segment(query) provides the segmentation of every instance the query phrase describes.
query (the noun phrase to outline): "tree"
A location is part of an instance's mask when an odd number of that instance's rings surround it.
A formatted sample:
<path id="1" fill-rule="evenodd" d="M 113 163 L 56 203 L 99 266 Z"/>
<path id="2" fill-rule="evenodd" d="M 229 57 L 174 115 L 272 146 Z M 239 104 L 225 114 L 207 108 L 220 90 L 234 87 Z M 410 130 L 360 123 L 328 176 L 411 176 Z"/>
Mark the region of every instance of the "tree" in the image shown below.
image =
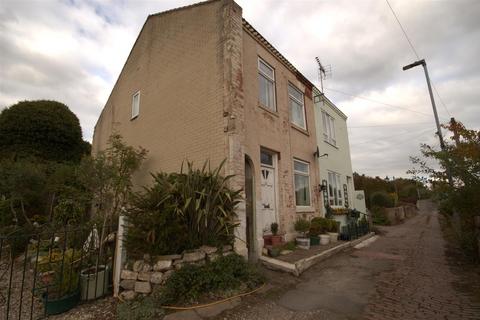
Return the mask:
<path id="1" fill-rule="evenodd" d="M 3 110 L 0 114 L 0 158 L 18 159 L 35 157 L 40 159 L 58 161 L 60 162 L 67 161 L 79 162 L 83 155 L 89 153 L 89 143 L 82 140 L 82 133 L 79 121 L 75 114 L 71 112 L 65 104 L 56 101 L 44 100 L 38 100 L 36 101 L 22 101 Z"/>
<path id="2" fill-rule="evenodd" d="M 416 167 L 406 172 L 413 175 L 418 179 L 428 177 L 435 190 L 440 201 L 440 209 L 449 214 L 458 213 L 460 223 L 457 227 L 458 236 L 463 249 L 469 256 L 478 257 L 478 245 L 474 222 L 474 216 L 480 214 L 480 199 L 478 195 L 480 188 L 480 131 L 466 129 L 463 124 L 452 119 L 449 125 L 442 125 L 452 133 L 450 141 L 445 144 L 444 150 L 438 150 L 424 143 L 420 148 L 424 158 L 436 160 L 440 166 L 440 170 L 435 169 L 428 165 L 427 160 L 417 157 L 410 157 Z M 447 168 L 449 168 L 453 181 L 453 185 L 447 184 Z"/>

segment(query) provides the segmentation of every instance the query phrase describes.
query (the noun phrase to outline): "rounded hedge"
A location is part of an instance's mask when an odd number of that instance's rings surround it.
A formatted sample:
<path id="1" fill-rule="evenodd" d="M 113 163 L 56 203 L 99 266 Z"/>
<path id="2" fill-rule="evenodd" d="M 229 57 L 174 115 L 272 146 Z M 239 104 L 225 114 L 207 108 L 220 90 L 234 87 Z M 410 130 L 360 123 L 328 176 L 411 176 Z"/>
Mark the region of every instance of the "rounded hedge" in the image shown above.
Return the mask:
<path id="1" fill-rule="evenodd" d="M 395 199 L 387 193 L 382 191 L 377 191 L 379 192 L 374 192 L 371 196 L 370 201 L 371 207 L 376 206 L 380 207 L 391 208 L 395 206 Z"/>
<path id="2" fill-rule="evenodd" d="M 72 161 L 76 162 L 80 160 L 82 156 L 88 152 L 88 142 L 83 141 L 81 128 L 77 116 L 64 104 L 56 101 L 44 100 L 38 100 L 36 101 L 21 101 L 3 110 L 0 114 L 0 158 L 16 158 L 37 157 L 45 160 L 62 161 Z"/>

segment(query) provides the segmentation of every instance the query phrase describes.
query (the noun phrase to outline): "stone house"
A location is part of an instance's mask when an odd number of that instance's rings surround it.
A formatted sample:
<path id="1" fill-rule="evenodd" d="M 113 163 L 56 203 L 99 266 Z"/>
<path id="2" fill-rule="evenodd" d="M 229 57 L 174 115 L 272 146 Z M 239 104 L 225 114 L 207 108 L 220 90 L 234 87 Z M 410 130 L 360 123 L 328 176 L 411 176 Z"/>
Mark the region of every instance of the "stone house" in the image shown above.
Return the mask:
<path id="1" fill-rule="evenodd" d="M 150 172 L 164 171 L 169 172 L 178 171 L 183 161 L 188 160 L 200 167 L 208 159 L 214 167 L 226 159 L 224 174 L 234 174 L 233 187 L 244 189 L 245 201 L 238 207 L 239 225 L 235 250 L 254 259 L 261 254 L 264 232 L 269 232 L 271 222 L 279 222 L 280 231 L 288 241 L 296 236 L 293 225 L 297 218 L 320 215 L 323 208 L 319 164 L 314 154 L 317 148 L 317 137 L 313 96 L 313 85 L 280 53 L 242 17 L 242 8 L 232 0 L 212 0 L 151 15 L 147 19 L 134 45 L 95 127 L 93 142 L 93 152 L 104 149 L 111 132 L 119 132 L 129 145 L 145 147 L 150 152 L 142 170 L 135 178 L 137 186 L 151 183 Z"/>
<path id="2" fill-rule="evenodd" d="M 347 120 L 347 116 L 330 100 L 318 89 L 315 86 L 313 90 L 314 96 L 314 105 L 317 142 L 319 148 L 318 165 L 322 188 L 322 196 L 323 200 L 322 215 L 326 213 L 325 204 L 335 209 L 343 209 L 344 213 L 337 214 L 333 217 L 343 225 L 347 222 L 346 208 L 351 209 L 355 208 L 361 212 L 366 213 L 364 194 L 362 190 L 355 190 L 348 135 Z"/>

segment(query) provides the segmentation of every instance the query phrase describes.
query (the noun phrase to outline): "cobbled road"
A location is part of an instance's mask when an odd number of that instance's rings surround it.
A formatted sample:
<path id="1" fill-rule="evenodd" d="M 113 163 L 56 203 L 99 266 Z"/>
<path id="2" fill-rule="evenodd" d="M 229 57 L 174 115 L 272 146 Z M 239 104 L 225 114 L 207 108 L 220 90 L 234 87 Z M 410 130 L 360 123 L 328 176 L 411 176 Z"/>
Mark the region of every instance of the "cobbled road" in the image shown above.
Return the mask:
<path id="1" fill-rule="evenodd" d="M 271 284 L 266 292 L 244 298 L 240 306 L 219 315 L 216 319 L 300 320 L 319 319 L 369 319 L 374 320 L 403 319 L 409 320 L 422 319 L 480 319 L 480 275 L 477 269 L 464 265 L 447 254 L 447 244 L 443 237 L 436 208 L 432 203 L 425 201 L 420 204 L 419 214 L 400 225 L 381 228 L 383 234 L 375 241 L 366 247 L 342 253 L 313 267 L 298 278 L 276 272 L 267 272 Z"/>

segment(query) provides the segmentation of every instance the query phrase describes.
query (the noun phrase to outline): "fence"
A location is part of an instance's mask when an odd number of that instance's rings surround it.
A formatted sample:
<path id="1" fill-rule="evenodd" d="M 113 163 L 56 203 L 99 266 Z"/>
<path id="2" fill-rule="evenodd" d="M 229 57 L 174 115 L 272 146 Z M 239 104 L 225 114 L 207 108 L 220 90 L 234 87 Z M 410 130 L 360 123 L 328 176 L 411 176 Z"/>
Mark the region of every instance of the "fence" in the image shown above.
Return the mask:
<path id="1" fill-rule="evenodd" d="M 366 219 L 362 219 L 358 221 L 349 222 L 346 226 L 343 226 L 340 235 L 340 239 L 348 241 L 356 239 L 370 232 L 370 229 L 368 221 Z"/>
<path id="2" fill-rule="evenodd" d="M 95 227 L 68 227 L 57 229 L 43 227 L 41 231 L 27 233 L 19 229 L 7 235 L 0 235 L 0 319 L 40 319 L 50 315 L 67 311 L 81 301 L 93 300 L 104 296 L 110 293 L 112 288 L 112 277 L 113 259 L 115 255 L 115 240 L 117 228 L 113 226 L 106 226 L 102 242 L 101 230 Z"/>

